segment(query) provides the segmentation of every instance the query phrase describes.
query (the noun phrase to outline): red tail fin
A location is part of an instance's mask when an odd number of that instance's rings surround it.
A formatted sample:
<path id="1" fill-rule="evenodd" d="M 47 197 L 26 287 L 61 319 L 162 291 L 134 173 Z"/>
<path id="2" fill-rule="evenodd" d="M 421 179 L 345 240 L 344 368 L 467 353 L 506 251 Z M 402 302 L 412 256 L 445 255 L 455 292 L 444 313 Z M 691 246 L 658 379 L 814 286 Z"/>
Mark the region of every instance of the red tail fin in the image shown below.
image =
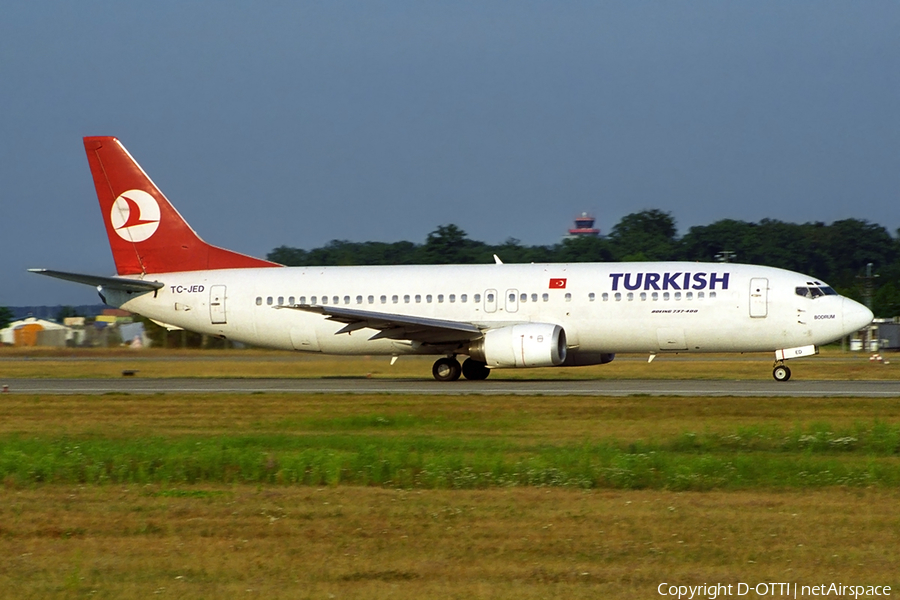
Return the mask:
<path id="1" fill-rule="evenodd" d="M 118 274 L 122 275 L 235 268 L 277 267 L 281 265 L 219 248 L 206 243 L 194 232 L 117 139 L 113 137 L 84 137 L 84 145 L 93 178 Z"/>

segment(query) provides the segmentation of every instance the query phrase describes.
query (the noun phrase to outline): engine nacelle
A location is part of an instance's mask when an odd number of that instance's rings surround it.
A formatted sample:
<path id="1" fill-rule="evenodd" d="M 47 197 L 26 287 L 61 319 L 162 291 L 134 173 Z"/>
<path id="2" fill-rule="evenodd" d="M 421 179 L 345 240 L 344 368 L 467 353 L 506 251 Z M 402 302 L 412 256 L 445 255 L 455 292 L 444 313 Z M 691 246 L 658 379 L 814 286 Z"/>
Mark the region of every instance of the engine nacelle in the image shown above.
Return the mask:
<path id="1" fill-rule="evenodd" d="M 486 363 L 490 368 L 558 366 L 565 361 L 567 353 L 566 335 L 564 329 L 558 325 L 542 323 L 529 323 L 505 327 L 488 331 L 483 338 L 471 344 L 468 353 L 474 359 Z"/>
<path id="2" fill-rule="evenodd" d="M 578 351 L 569 352 L 563 366 L 575 366 L 598 365 L 607 364 L 613 361 L 616 355 L 613 353 L 591 352 Z"/>

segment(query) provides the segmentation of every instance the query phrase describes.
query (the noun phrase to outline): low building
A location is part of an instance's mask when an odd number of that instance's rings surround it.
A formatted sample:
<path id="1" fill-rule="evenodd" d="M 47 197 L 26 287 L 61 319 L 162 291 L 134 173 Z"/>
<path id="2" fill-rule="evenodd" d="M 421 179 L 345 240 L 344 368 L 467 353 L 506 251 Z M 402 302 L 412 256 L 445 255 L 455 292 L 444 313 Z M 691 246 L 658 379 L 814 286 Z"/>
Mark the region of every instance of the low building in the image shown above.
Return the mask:
<path id="1" fill-rule="evenodd" d="M 24 347 L 42 346 L 57 347 L 65 347 L 72 336 L 72 329 L 63 325 L 47 320 L 30 317 L 11 323 L 8 327 L 0 331 L 0 343 Z"/>

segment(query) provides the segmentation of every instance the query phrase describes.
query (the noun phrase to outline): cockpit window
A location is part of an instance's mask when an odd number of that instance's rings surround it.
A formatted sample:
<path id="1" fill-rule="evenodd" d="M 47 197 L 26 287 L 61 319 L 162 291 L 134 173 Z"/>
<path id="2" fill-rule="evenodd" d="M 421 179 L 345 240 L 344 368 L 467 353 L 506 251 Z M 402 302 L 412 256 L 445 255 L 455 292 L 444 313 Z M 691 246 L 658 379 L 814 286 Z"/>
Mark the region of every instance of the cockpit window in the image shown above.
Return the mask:
<path id="1" fill-rule="evenodd" d="M 813 286 L 806 287 L 798 286 L 795 290 L 796 295 L 813 299 L 827 295 L 838 295 L 834 289 L 828 286 L 817 287 Z"/>

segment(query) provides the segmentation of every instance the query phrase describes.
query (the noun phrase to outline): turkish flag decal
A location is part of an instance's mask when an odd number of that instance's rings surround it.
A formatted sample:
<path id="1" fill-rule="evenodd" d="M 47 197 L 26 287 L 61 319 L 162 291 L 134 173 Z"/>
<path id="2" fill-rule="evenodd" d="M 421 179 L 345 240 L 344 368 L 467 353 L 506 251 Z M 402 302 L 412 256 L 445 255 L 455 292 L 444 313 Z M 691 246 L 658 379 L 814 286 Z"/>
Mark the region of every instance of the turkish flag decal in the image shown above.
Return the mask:
<path id="1" fill-rule="evenodd" d="M 551 278 L 549 281 L 549 289 L 565 289 L 567 280 L 566 278 Z"/>

